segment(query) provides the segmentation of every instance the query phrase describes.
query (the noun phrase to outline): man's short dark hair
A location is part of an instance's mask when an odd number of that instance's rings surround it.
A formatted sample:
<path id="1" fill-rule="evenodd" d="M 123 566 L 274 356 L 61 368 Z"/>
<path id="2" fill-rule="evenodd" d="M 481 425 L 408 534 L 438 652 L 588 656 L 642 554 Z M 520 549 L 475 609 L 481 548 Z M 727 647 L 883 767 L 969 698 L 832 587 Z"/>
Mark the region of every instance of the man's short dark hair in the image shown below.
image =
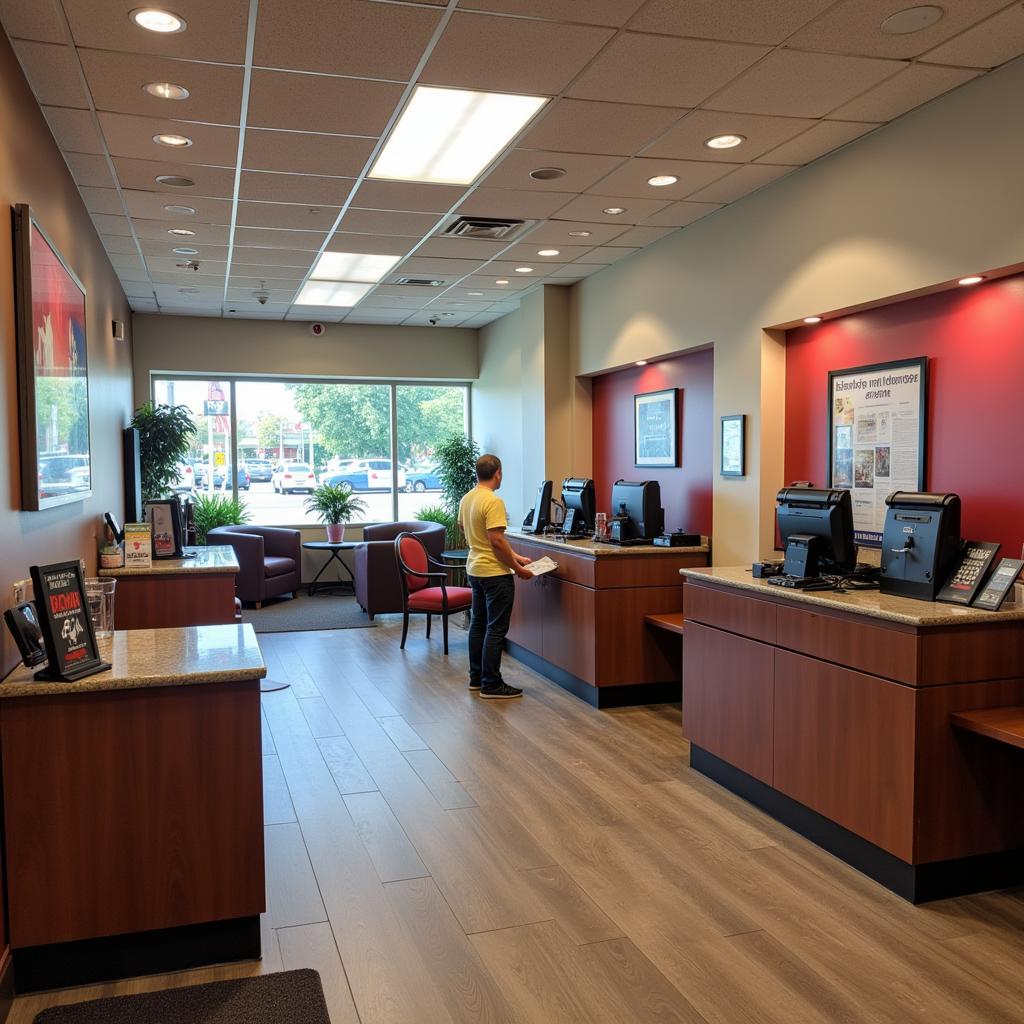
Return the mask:
<path id="1" fill-rule="evenodd" d="M 499 458 L 492 454 L 484 454 L 476 461 L 476 476 L 479 482 L 486 482 L 492 480 L 497 473 L 501 468 L 501 462 Z"/>

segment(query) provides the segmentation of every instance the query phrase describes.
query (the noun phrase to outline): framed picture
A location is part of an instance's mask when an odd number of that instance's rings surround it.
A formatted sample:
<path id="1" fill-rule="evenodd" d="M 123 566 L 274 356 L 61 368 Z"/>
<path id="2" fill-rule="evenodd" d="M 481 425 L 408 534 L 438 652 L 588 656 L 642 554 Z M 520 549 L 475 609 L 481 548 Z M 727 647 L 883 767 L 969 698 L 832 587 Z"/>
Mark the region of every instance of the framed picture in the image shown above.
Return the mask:
<path id="1" fill-rule="evenodd" d="M 640 467 L 676 467 L 678 463 L 677 389 L 668 389 L 661 391 L 634 395 L 635 431 L 635 466 Z"/>
<path id="2" fill-rule="evenodd" d="M 741 415 L 722 416 L 721 421 L 721 452 L 720 475 L 730 477 L 745 477 L 745 415 Z"/>
<path id="3" fill-rule="evenodd" d="M 896 490 L 921 491 L 925 489 L 927 406 L 927 357 L 920 357 L 833 371 L 828 376 L 828 487 L 851 490 L 855 539 L 860 545 L 880 548 L 886 511 L 885 496 Z"/>
<path id="4" fill-rule="evenodd" d="M 180 558 L 182 553 L 181 505 L 178 497 L 168 499 L 152 500 L 145 502 L 145 518 L 152 526 L 152 556 L 157 559 Z"/>
<path id="5" fill-rule="evenodd" d="M 17 335 L 22 509 L 39 510 L 82 500 L 92 494 L 85 288 L 38 224 L 28 206 L 20 203 L 14 210 L 16 322 Z"/>

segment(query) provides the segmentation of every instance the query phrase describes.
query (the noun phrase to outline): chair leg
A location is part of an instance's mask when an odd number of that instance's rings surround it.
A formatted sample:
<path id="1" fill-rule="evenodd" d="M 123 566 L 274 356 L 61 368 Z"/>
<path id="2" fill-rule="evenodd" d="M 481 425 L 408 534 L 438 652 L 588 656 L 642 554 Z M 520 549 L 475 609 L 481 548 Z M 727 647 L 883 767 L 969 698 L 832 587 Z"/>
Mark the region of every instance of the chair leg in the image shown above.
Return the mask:
<path id="1" fill-rule="evenodd" d="M 403 628 L 400 649 L 404 649 L 407 637 L 409 622 L 409 615 L 407 610 L 405 610 L 403 618 Z"/>
<path id="2" fill-rule="evenodd" d="M 432 615 L 428 612 L 426 620 L 426 638 L 429 639 L 431 635 L 431 631 Z"/>
<path id="3" fill-rule="evenodd" d="M 443 626 L 443 652 L 446 657 L 449 653 L 448 642 L 448 615 L 442 616 Z"/>

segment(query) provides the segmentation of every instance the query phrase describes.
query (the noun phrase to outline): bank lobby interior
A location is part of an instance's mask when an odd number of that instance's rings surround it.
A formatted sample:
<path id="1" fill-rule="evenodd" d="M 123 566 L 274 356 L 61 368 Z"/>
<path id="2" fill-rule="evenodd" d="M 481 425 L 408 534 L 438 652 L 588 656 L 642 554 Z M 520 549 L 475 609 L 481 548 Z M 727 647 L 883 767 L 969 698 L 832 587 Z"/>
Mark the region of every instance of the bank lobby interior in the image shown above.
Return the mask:
<path id="1" fill-rule="evenodd" d="M 109 668 L 76 681 L 35 682 L 6 628 L 0 640 L 0 1014 L 15 1023 L 304 1021 L 310 1024 L 1024 1022 L 1024 589 L 1010 586 L 1001 608 L 933 600 L 945 577 L 878 589 L 879 562 L 907 561 L 939 508 L 952 539 L 985 538 L 1007 559 L 1024 557 L 1019 391 L 1024 374 L 1024 6 L 1005 0 L 793 0 L 782 5 L 720 0 L 176 0 L 150 9 L 125 0 L 0 0 L 0 197 L 11 212 L 0 248 L 4 473 L 0 473 L 0 589 L 7 609 L 31 567 L 78 561 L 95 578 L 107 511 L 123 521 L 133 484 L 124 432 L 143 403 L 228 403 L 202 421 L 211 473 L 216 431 L 228 466 L 265 455 L 324 474 L 379 455 L 396 469 L 347 527 L 347 547 L 311 597 L 325 527 L 275 481 L 229 479 L 220 492 L 246 503 L 250 526 L 283 529 L 296 547 L 288 583 L 263 600 L 242 591 L 245 551 L 212 536 L 192 564 L 117 573 L 113 638 L 99 644 Z M 467 623 L 452 615 L 447 643 L 415 615 L 403 648 L 401 604 L 363 594 L 400 584 L 393 537 L 439 500 L 427 470 L 442 410 L 485 451 L 499 455 L 513 548 L 558 568 L 518 587 L 502 672 L 524 699 L 485 701 L 467 691 Z M 34 462 L 64 410 L 25 443 L 26 392 L 39 413 L 40 351 L 63 342 L 25 311 L 25 225 L 36 254 L 45 244 L 85 291 L 84 336 L 67 336 L 74 371 L 87 380 L 87 476 L 50 503 Z M 615 520 L 621 480 L 653 482 L 665 518 L 634 547 L 522 531 L 525 518 L 554 512 L 537 488 L 593 480 L 596 510 Z M 776 586 L 755 567 L 797 552 L 781 512 L 807 505 L 807 483 L 853 514 L 860 551 L 822 588 Z M 826 565 L 853 535 L 847 522 L 807 548 Z M 885 404 L 886 388 L 913 383 L 913 397 Z M 897 547 L 881 525 L 899 513 Z M 888 484 L 912 495 L 888 508 Z M 835 390 L 855 378 L 870 394 Z"/>

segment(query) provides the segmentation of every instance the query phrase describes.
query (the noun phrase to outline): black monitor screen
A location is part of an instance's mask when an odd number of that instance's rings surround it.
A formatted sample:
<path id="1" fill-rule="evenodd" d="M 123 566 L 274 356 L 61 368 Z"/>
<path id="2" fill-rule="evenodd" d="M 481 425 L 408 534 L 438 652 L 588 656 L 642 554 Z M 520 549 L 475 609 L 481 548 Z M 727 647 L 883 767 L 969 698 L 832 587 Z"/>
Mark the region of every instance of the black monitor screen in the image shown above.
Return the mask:
<path id="1" fill-rule="evenodd" d="M 612 495 L 612 515 L 620 515 L 620 508 L 625 507 L 625 513 L 632 521 L 635 537 L 639 539 L 650 539 L 663 533 L 663 511 L 661 507 L 660 484 L 656 481 L 633 481 L 617 480 L 613 486 Z"/>
<path id="2" fill-rule="evenodd" d="M 855 569 L 857 550 L 855 546 L 851 495 L 847 489 L 791 488 L 782 489 L 777 496 L 777 518 L 783 546 L 787 546 L 791 535 L 808 535 L 817 540 L 818 556 L 823 572 L 848 572 Z"/>
<path id="3" fill-rule="evenodd" d="M 593 480 L 588 478 L 566 478 L 562 484 L 562 500 L 567 510 L 574 510 L 576 514 L 574 518 L 574 529 L 578 532 L 592 531 L 595 523 L 596 499 L 596 494 Z"/>

